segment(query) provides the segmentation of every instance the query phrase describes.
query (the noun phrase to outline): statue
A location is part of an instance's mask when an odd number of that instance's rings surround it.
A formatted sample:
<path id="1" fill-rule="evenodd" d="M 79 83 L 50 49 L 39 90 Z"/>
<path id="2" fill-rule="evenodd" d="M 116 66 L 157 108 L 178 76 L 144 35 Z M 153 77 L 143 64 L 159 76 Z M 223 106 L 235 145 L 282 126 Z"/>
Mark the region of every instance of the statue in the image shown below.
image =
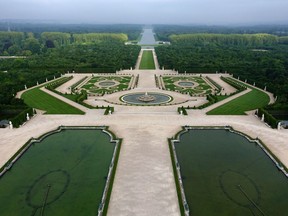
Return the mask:
<path id="1" fill-rule="evenodd" d="M 261 121 L 264 121 L 265 117 L 264 113 L 263 115 L 262 113 Z"/>
<path id="2" fill-rule="evenodd" d="M 281 122 L 278 122 L 277 129 L 280 130 L 281 128 Z"/>
<path id="3" fill-rule="evenodd" d="M 12 129 L 13 129 L 13 125 L 11 121 L 9 121 L 9 128 Z"/>
<path id="4" fill-rule="evenodd" d="M 138 97 L 137 96 L 137 100 L 144 102 L 148 102 L 147 103 L 155 100 L 156 99 L 153 95 L 149 95 L 148 92 L 145 92 L 145 94 Z"/>

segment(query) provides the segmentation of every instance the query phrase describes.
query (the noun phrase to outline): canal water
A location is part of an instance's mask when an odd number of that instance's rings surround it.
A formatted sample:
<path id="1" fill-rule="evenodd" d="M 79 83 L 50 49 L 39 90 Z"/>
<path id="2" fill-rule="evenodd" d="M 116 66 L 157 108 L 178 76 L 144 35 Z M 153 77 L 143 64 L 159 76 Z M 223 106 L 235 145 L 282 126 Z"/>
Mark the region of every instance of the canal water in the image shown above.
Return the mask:
<path id="1" fill-rule="evenodd" d="M 153 29 L 149 28 L 144 28 L 143 31 L 141 39 L 139 43 L 137 44 L 140 45 L 156 45 L 157 43 L 155 39 Z"/>

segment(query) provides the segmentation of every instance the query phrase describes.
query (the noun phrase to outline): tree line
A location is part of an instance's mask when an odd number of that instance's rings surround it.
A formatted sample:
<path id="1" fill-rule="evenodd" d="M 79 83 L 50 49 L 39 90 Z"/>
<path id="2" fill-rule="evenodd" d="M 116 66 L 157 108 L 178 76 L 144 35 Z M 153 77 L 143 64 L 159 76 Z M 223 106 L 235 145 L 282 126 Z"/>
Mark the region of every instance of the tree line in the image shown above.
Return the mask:
<path id="1" fill-rule="evenodd" d="M 265 25 L 243 26 L 237 26 L 239 27 L 231 26 L 216 26 L 196 25 L 155 25 L 153 27 L 156 34 L 157 39 L 160 40 L 164 41 L 168 41 L 170 36 L 174 34 L 180 35 L 183 34 L 196 34 L 200 33 L 217 34 L 252 34 L 263 33 L 275 35 L 280 36 L 288 36 L 288 25 Z"/>
<path id="2" fill-rule="evenodd" d="M 135 40 L 138 38 L 142 31 L 143 26 L 136 24 L 109 24 L 111 25 L 105 24 L 67 24 L 45 23 L 32 23 L 10 22 L 9 23 L 0 21 L 0 31 L 7 31 L 9 24 L 11 31 L 19 32 L 32 32 L 36 38 L 40 38 L 40 35 L 44 32 L 61 32 L 71 34 L 71 33 L 75 34 L 90 33 L 123 33 L 128 35 L 129 40 Z"/>
<path id="3" fill-rule="evenodd" d="M 205 46 L 211 44 L 218 45 L 241 46 L 261 46 L 274 45 L 278 43 L 279 43 L 278 36 L 267 34 L 262 33 L 252 34 L 210 34 L 204 33 L 200 34 L 192 34 L 172 35 L 168 38 L 173 44 L 186 46 L 187 44 L 192 45 L 201 45 Z"/>
<path id="4" fill-rule="evenodd" d="M 122 44 L 128 40 L 128 35 L 121 33 L 87 33 L 77 34 L 58 32 L 45 32 L 41 33 L 40 37 L 37 39 L 33 33 L 15 32 L 0 32 L 0 55 L 19 55 L 30 56 L 34 54 L 38 54 L 46 52 L 50 48 L 65 46 L 73 44 L 83 44 L 108 43 L 115 43 Z"/>

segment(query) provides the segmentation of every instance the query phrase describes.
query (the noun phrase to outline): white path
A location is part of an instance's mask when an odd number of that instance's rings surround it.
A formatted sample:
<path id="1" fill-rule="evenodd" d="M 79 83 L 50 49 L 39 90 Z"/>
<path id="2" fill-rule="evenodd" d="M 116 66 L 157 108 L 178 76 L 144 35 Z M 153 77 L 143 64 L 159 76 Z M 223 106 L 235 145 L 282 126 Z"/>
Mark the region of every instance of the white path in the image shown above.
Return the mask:
<path id="1" fill-rule="evenodd" d="M 145 107 L 123 106 L 117 104 L 115 114 L 107 116 L 103 116 L 103 110 L 91 110 L 87 111 L 85 115 L 39 115 L 30 120 L 27 124 L 20 128 L 11 130 L 7 129 L 0 130 L 0 166 L 4 165 L 7 160 L 27 141 L 32 137 L 38 137 L 42 134 L 52 130 L 61 125 L 72 126 L 98 126 L 107 125 L 118 137 L 123 138 L 123 142 L 108 211 L 109 216 L 130 216 L 138 215 L 142 216 L 161 215 L 180 215 L 177 196 L 168 146 L 167 138 L 176 134 L 184 125 L 199 126 L 222 126 L 229 125 L 233 127 L 237 130 L 241 131 L 254 138 L 259 137 L 279 159 L 288 167 L 288 130 L 276 130 L 268 127 L 256 117 L 252 115 L 242 116 L 206 116 L 203 111 L 193 110 L 189 111 L 189 116 L 181 116 L 176 111 L 177 106 L 155 107 Z M 141 73 L 141 80 L 138 91 L 145 89 L 149 89 L 156 90 L 154 82 L 154 73 L 158 74 L 165 73 L 165 71 L 133 71 L 133 73 Z"/>
<path id="2" fill-rule="evenodd" d="M 85 77 L 91 76 L 91 74 L 70 74 L 73 75 L 73 78 L 67 82 L 55 89 L 58 91 L 64 94 L 66 93 L 70 94 L 71 92 L 71 91 L 70 87 L 75 83 L 76 83 Z"/>
<path id="3" fill-rule="evenodd" d="M 135 70 L 139 70 L 139 68 L 141 61 L 143 53 L 143 49 L 141 49 L 138 56 L 135 67 Z"/>
<path id="4" fill-rule="evenodd" d="M 220 92 L 223 94 L 230 94 L 236 92 L 237 90 L 233 87 L 227 83 L 223 81 L 220 77 L 221 77 L 221 73 L 219 77 L 219 74 L 210 74 L 209 77 L 210 78 L 218 84 L 223 88 L 225 89 Z M 227 74 L 223 74 L 224 77 Z"/>

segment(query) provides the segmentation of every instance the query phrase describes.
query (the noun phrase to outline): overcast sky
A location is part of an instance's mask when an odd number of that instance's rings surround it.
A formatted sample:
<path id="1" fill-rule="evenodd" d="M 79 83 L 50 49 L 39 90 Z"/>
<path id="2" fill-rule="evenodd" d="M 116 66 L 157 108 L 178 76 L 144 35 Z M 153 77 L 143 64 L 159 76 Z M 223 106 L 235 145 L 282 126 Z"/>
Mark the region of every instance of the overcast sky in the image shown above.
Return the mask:
<path id="1" fill-rule="evenodd" d="M 206 24 L 210 25 L 217 24 L 262 24 L 279 23 L 283 24 L 288 21 L 288 0 L 0 0 L 0 20 L 14 19 L 43 20 L 58 21 L 76 23 L 128 23 L 153 24 Z"/>

